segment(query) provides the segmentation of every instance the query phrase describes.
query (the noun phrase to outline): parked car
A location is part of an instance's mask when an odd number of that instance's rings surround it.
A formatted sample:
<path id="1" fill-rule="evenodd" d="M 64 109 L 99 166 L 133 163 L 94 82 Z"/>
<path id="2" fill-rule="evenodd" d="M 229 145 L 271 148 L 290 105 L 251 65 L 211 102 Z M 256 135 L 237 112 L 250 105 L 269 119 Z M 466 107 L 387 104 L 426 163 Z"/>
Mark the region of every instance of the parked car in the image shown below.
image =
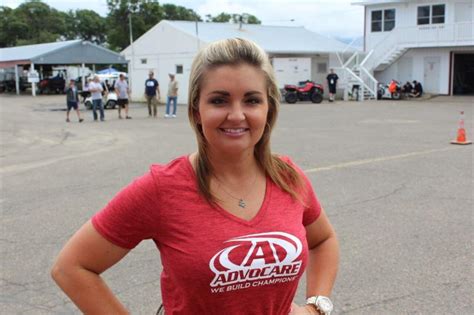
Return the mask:
<path id="1" fill-rule="evenodd" d="M 299 82 L 298 86 L 294 85 L 284 85 L 284 91 L 285 95 L 284 96 L 286 102 L 292 104 L 298 101 L 306 101 L 310 100 L 314 103 L 321 103 L 323 99 L 324 89 L 322 85 L 309 80 Z"/>
<path id="2" fill-rule="evenodd" d="M 5 91 L 9 92 L 14 91 L 16 90 L 16 86 L 15 75 L 14 73 L 7 72 L 9 73 L 3 73 L 2 76 L 2 83 L 0 89 L 2 92 Z M 26 77 L 20 76 L 19 79 L 19 87 L 20 91 L 25 91 L 30 85 L 28 82 Z"/>

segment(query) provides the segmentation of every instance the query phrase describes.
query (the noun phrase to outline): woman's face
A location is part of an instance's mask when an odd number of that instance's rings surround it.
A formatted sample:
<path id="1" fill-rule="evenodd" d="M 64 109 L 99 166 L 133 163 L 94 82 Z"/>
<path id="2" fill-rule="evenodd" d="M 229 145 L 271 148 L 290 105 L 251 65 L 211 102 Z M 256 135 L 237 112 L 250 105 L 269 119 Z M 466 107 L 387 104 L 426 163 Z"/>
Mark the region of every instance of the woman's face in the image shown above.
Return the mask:
<path id="1" fill-rule="evenodd" d="M 202 126 L 203 133 L 212 154 L 230 154 L 253 153 L 255 146 L 261 138 L 265 128 L 269 106 L 265 74 L 259 68 L 246 64 L 239 65 L 224 65 L 208 70 L 204 74 L 200 91 L 198 121 Z"/>

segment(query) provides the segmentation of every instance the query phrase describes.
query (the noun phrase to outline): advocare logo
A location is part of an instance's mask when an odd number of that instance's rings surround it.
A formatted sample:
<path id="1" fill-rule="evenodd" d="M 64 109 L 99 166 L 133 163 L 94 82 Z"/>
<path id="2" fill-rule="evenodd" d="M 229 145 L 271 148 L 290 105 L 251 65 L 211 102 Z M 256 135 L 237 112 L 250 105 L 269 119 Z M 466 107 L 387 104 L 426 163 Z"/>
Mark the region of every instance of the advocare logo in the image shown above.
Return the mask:
<path id="1" fill-rule="evenodd" d="M 226 291 L 245 288 L 252 286 L 258 286 L 284 282 L 293 281 L 300 271 L 301 264 L 301 260 L 296 261 L 302 251 L 302 244 L 300 240 L 293 235 L 282 232 L 268 232 L 256 234 L 246 235 L 234 238 L 227 241 L 224 243 L 237 243 L 223 249 L 213 256 L 209 263 L 210 269 L 214 272 L 215 276 L 210 284 L 214 288 L 227 286 L 246 282 L 245 286 L 241 285 L 237 287 L 234 285 L 232 289 L 228 287 Z M 213 293 L 223 292 L 223 289 L 218 290 L 212 289 Z"/>

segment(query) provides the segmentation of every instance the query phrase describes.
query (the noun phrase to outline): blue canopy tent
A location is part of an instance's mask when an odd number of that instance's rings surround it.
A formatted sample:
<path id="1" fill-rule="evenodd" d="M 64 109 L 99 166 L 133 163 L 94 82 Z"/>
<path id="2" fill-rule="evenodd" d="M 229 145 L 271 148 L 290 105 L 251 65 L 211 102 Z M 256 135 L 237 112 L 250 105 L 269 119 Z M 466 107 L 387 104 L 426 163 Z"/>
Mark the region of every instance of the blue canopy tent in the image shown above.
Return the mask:
<path id="1" fill-rule="evenodd" d="M 108 68 L 101 70 L 97 71 L 97 74 L 115 74 L 120 72 L 117 69 L 113 68 Z"/>

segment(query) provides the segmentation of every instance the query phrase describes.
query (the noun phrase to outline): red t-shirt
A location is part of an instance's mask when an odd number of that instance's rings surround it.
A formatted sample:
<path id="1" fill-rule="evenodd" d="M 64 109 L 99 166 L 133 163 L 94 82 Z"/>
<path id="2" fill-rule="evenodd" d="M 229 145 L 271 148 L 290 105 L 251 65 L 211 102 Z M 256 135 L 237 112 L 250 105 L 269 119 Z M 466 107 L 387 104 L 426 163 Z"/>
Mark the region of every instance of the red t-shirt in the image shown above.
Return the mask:
<path id="1" fill-rule="evenodd" d="M 166 314 L 228 314 L 285 315 L 289 313 L 299 280 L 306 266 L 308 253 L 305 226 L 315 221 L 320 213 L 320 205 L 307 178 L 303 175 L 308 188 L 302 203 L 293 199 L 267 178 L 265 198 L 259 211 L 250 222 L 239 218 L 217 206 L 210 206 L 198 192 L 195 174 L 188 157 L 183 156 L 165 165 L 153 165 L 148 173 L 137 179 L 118 193 L 109 204 L 92 218 L 93 225 L 102 236 L 120 247 L 132 249 L 145 239 L 153 239 L 160 253 L 163 269 L 161 276 L 162 298 Z"/>

